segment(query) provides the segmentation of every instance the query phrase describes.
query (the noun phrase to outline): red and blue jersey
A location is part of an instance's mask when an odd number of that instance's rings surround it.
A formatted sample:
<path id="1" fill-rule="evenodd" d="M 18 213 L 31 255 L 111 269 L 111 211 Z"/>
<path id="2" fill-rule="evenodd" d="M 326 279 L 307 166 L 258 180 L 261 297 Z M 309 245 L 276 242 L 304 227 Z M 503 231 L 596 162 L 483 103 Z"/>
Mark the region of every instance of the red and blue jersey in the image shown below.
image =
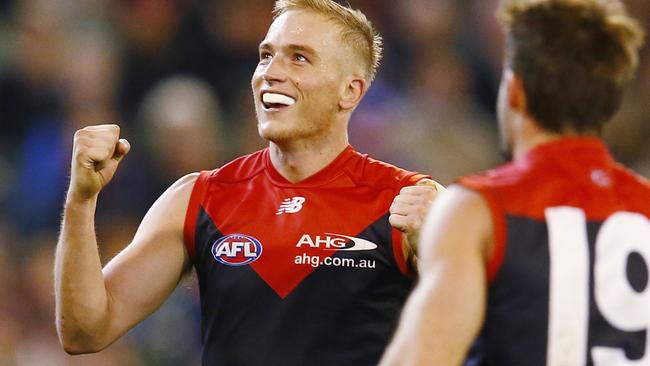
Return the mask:
<path id="1" fill-rule="evenodd" d="M 425 177 L 370 158 L 347 147 L 331 164 L 300 183 L 291 183 L 279 174 L 270 161 L 268 149 L 238 159 L 216 170 L 201 172 L 192 193 L 185 225 L 185 242 L 199 279 L 202 313 L 203 365 L 376 365 L 395 328 L 399 313 L 413 283 L 402 249 L 402 233 L 389 226 L 388 209 L 402 187 L 413 184 Z"/>
<path id="2" fill-rule="evenodd" d="M 495 231 L 493 256 L 488 265 L 489 289 L 484 327 L 466 363 L 475 366 L 557 366 L 577 366 L 650 365 L 650 290 L 648 272 L 650 259 L 650 183 L 616 163 L 600 140 L 572 138 L 556 141 L 536 147 L 520 160 L 480 175 L 460 179 L 460 184 L 481 194 L 490 207 Z"/>

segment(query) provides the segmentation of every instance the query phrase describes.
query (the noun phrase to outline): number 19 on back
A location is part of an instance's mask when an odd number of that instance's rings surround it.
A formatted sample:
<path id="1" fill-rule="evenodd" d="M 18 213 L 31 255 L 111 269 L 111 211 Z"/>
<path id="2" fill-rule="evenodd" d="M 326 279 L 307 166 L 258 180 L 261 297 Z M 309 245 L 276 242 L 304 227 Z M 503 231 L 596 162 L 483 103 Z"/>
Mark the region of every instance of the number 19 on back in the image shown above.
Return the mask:
<path id="1" fill-rule="evenodd" d="M 617 212 L 606 219 L 597 234 L 594 248 L 593 275 L 594 300 L 598 311 L 611 326 L 623 332 L 645 332 L 645 351 L 641 359 L 629 360 L 623 348 L 594 346 L 588 351 L 590 288 L 590 249 L 588 241 L 586 216 L 581 209 L 572 207 L 546 208 L 545 213 L 549 235 L 550 265 L 549 292 L 550 290 L 547 366 L 583 366 L 587 364 L 587 358 L 589 353 L 595 366 L 650 366 L 650 335 L 647 331 L 650 327 L 650 287 L 647 279 L 643 289 L 635 289 L 628 279 L 627 268 L 630 255 L 641 256 L 647 269 L 650 262 L 650 222 L 644 215 L 628 212 Z"/>

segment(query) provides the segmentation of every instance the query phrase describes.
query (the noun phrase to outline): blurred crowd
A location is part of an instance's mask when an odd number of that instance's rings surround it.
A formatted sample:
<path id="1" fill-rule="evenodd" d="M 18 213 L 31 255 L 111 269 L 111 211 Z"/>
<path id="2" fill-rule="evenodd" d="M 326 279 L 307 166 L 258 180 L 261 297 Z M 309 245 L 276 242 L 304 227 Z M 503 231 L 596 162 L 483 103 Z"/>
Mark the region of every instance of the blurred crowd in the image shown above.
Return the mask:
<path id="1" fill-rule="evenodd" d="M 107 350 L 93 356 L 68 357 L 59 347 L 54 326 L 52 271 L 53 255 L 69 171 L 73 131 L 88 124 L 118 123 L 133 147 L 113 181 L 101 194 L 97 215 L 97 234 L 104 263 L 128 243 L 147 208 L 175 180 L 189 172 L 217 167 L 233 158 L 264 147 L 264 142 L 258 137 L 249 81 L 258 59 L 257 48 L 271 22 L 273 0 L 0 0 L 0 295 L 0 365 L 199 365 L 200 338 L 198 297 L 194 278 L 187 278 L 160 311 Z M 353 7 L 363 9 L 383 35 L 386 53 L 378 77 L 350 123 L 351 145 L 374 157 L 429 174 L 446 185 L 458 176 L 500 164 L 494 106 L 502 64 L 502 33 L 493 15 L 498 0 L 348 0 Z M 606 140 L 617 158 L 640 173 L 650 177 L 650 102 L 650 50 L 644 49 L 638 76 L 614 122 L 606 129 Z M 650 23 L 650 1 L 628 0 L 627 5 L 648 30 Z"/>

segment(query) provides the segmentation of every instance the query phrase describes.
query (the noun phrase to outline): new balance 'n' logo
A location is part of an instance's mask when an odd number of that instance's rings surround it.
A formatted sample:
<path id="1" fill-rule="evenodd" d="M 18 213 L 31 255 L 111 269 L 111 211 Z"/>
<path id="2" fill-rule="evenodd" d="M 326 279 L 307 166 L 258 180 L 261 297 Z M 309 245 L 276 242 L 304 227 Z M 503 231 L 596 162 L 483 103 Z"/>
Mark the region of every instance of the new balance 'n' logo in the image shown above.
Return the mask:
<path id="1" fill-rule="evenodd" d="M 303 197 L 298 196 L 296 197 L 288 198 L 283 200 L 279 208 L 276 213 L 276 215 L 280 215 L 286 213 L 297 213 L 302 209 L 303 203 L 307 200 Z"/>

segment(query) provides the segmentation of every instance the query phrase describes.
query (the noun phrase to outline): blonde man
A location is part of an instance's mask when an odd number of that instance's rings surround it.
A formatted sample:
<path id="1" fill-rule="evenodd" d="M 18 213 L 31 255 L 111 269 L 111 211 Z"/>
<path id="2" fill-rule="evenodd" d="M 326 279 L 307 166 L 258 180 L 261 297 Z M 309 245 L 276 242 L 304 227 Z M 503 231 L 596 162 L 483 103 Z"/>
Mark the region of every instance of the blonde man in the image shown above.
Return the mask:
<path id="1" fill-rule="evenodd" d="M 259 48 L 259 63 L 251 79 L 260 136 L 269 141 L 269 148 L 232 161 L 219 169 L 187 175 L 170 187 L 149 210 L 130 245 L 102 270 L 93 228 L 95 206 L 100 191 L 109 181 L 130 147 L 115 125 L 91 126 L 76 132 L 71 177 L 55 264 L 57 327 L 62 344 L 70 354 L 101 351 L 160 306 L 192 265 L 197 272 L 201 294 L 203 365 L 375 365 L 393 332 L 399 311 L 412 285 L 413 252 L 420 222 L 437 191 L 435 183 L 420 174 L 409 172 L 357 153 L 348 143 L 346 125 L 373 80 L 381 53 L 381 40 L 363 14 L 328 0 L 283 0 L 276 2 L 276 16 Z"/>
<path id="2" fill-rule="evenodd" d="M 650 290 L 648 272 L 650 265 L 650 183 L 614 161 L 598 135 L 620 106 L 625 88 L 635 73 L 642 33 L 637 23 L 625 13 L 621 1 L 581 0 L 504 1 L 500 14 L 506 28 L 507 52 L 498 105 L 503 151 L 515 161 L 483 174 L 460 179 L 435 206 L 422 231 L 421 281 L 407 304 L 397 335 L 381 365 L 390 365 L 565 366 L 650 365 Z"/>

